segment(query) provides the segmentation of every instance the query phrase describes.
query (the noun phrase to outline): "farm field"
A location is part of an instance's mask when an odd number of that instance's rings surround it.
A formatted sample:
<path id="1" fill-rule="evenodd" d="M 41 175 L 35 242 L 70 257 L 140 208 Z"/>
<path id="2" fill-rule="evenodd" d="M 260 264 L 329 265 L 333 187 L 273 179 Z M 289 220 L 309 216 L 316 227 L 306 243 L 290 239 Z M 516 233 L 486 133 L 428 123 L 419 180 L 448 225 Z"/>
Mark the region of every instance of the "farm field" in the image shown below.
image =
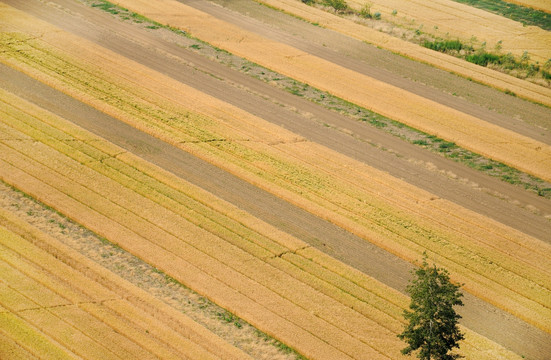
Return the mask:
<path id="1" fill-rule="evenodd" d="M 408 304 L 403 292 L 411 266 L 426 250 L 431 260 L 447 268 L 467 292 L 463 326 L 467 336 L 460 351 L 468 358 L 492 359 L 544 358 L 551 345 L 551 241 L 549 237 L 551 206 L 547 198 L 495 179 L 315 104 L 222 64 L 215 58 L 229 55 L 215 48 L 211 58 L 198 52 L 208 45 L 147 23 L 121 19 L 110 12 L 70 1 L 58 0 L 49 3 L 8 1 L 0 5 L 2 53 L 0 57 L 1 141 L 0 178 L 202 295 L 308 358 L 404 358 L 400 353 L 401 312 Z M 262 65 L 296 81 L 300 81 L 467 148 L 548 180 L 551 161 L 546 115 L 549 108 L 527 103 L 522 105 L 537 115 L 530 121 L 512 115 L 512 107 L 496 117 L 488 104 L 474 103 L 474 114 L 468 110 L 468 98 L 444 105 L 410 85 L 390 85 L 319 57 L 236 27 L 243 15 L 204 1 L 197 4 L 220 12 L 222 20 L 184 4 L 133 2 L 131 10 L 182 29 L 193 36 Z M 37 351 L 65 351 L 72 346 L 3 303 L 5 351 L 34 351 L 18 330 L 31 331 L 41 345 Z M 14 231 L 14 226 L 33 228 L 4 209 L 2 225 L 6 239 L 30 240 L 31 253 L 48 258 L 49 248 L 36 239 Z M 331 71 L 345 76 L 361 78 L 388 98 L 406 96 L 408 106 L 388 111 L 395 103 L 377 103 L 374 90 L 360 84 L 362 97 L 349 96 L 349 81 L 334 82 Z M 235 358 L 250 357 L 203 328 L 200 333 Z M 44 296 L 39 284 L 51 270 L 35 268 L 28 276 L 34 296 Z M 221 41 L 215 27 L 233 15 L 233 31 Z M 7 250 L 13 269 L 25 270 Z M 71 263 L 87 264 L 88 258 L 75 255 Z M 233 42 L 240 34 L 256 42 Z M 439 122 L 432 112 L 456 122 Z M 148 339 L 131 341 L 138 347 L 146 346 Z M 245 29 L 262 22 L 251 17 Z M 3 276 L 2 280 L 11 290 L 15 285 Z M 71 311 L 63 321 L 78 319 Z M 257 66 L 231 57 L 248 67 Z M 186 16 L 168 17 L 170 11 Z M 257 27 L 260 34 L 271 27 Z M 36 261 L 30 254 L 25 263 Z M 128 320 L 113 319 L 118 325 Z"/>
<path id="2" fill-rule="evenodd" d="M 551 147 L 507 131 L 470 116 L 455 111 L 434 102 L 368 77 L 364 77 L 357 73 L 286 45 L 265 39 L 251 32 L 242 30 L 183 4 L 169 0 L 154 3 L 135 1 L 129 2 L 119 1 L 120 4 L 136 12 L 149 16 L 156 21 L 180 27 L 218 47 L 325 91 L 329 91 L 339 97 L 415 128 L 438 136 L 475 152 L 515 167 L 545 180 L 551 180 Z M 179 9 L 177 13 L 186 14 L 176 16 L 161 10 L 164 8 Z M 427 112 L 429 108 L 435 111 Z"/>
<path id="3" fill-rule="evenodd" d="M 3 358 L 39 358 L 58 359 L 85 358 L 94 359 L 147 358 L 234 359 L 245 359 L 247 355 L 219 339 L 199 325 L 141 290 L 117 277 L 31 225 L 2 210 L 0 214 L 2 250 L 2 263 L 1 328 L 3 340 L 0 349 Z"/>

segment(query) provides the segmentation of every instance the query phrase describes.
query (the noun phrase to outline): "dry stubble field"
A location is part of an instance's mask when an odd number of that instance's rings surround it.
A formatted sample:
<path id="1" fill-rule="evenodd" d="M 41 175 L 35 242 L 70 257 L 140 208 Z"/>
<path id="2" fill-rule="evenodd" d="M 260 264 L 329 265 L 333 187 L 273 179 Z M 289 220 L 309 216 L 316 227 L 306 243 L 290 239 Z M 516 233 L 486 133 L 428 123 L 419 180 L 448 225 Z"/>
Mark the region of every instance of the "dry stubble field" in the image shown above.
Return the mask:
<path id="1" fill-rule="evenodd" d="M 2 179 L 54 208 L 148 262 L 310 358 L 400 358 L 400 343 L 396 338 L 403 321 L 399 313 L 408 304 L 405 296 L 294 238 L 177 177 L 8 92 L 2 90 Z M 148 132 L 350 231 L 408 261 L 415 261 L 427 249 L 432 259 L 450 270 L 457 281 L 464 282 L 467 291 L 550 333 L 551 247 L 547 242 L 534 238 L 426 192 L 269 123 L 98 46 L 3 5 L 2 10 L 2 62 L 142 130 Z M 44 328 L 35 318 L 23 316 L 24 311 L 2 303 L 8 323 L 2 330 L 14 350 L 26 346 L 22 335 L 14 332 L 13 320 L 33 329 L 30 336 L 54 351 L 79 353 L 70 343 L 51 338 L 51 328 Z M 469 358 L 520 358 L 487 339 L 467 329 L 467 339 L 460 350 Z M 14 220 L 7 223 L 6 237 L 19 239 L 10 227 Z M 63 327 L 75 318 L 62 318 Z M 8 288 L 16 286 L 6 277 Z"/>

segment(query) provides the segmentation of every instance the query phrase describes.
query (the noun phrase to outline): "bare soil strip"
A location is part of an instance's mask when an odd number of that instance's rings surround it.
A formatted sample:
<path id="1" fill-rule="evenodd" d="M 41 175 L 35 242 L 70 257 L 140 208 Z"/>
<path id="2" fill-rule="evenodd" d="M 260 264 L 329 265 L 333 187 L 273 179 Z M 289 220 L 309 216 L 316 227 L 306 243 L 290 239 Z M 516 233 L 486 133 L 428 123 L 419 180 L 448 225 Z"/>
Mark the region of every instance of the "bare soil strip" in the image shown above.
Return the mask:
<path id="1" fill-rule="evenodd" d="M 214 45 L 320 89 L 334 94 L 342 98 L 426 132 L 436 135 L 480 154 L 502 162 L 546 180 L 551 180 L 551 147 L 547 145 L 519 135 L 394 87 L 327 62 L 321 59 L 277 42 L 271 41 L 227 23 L 223 22 L 195 9 L 173 1 L 161 1 L 154 4 L 135 1 L 129 3 L 118 1 L 122 5 L 162 23 L 177 26 Z M 184 15 L 173 16 L 174 11 Z"/>

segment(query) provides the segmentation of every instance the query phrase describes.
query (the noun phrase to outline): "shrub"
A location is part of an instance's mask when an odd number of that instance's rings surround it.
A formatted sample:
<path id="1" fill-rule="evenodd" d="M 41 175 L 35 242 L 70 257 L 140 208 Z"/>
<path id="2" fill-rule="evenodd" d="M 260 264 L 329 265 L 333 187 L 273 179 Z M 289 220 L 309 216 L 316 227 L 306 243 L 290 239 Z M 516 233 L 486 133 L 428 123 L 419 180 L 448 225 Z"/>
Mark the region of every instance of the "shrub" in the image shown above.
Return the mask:
<path id="1" fill-rule="evenodd" d="M 466 58 L 466 60 L 472 63 L 474 63 L 481 66 L 487 66 L 489 62 L 490 63 L 499 64 L 501 63 L 500 58 L 502 58 L 498 55 L 492 54 L 485 52 L 469 55 Z"/>
<path id="2" fill-rule="evenodd" d="M 458 40 L 435 41 L 431 41 L 425 40 L 423 44 L 424 47 L 437 51 L 441 52 L 454 51 L 459 51 L 466 47 Z M 467 47 L 468 50 L 471 47 Z"/>
<path id="3" fill-rule="evenodd" d="M 359 13 L 360 16 L 364 18 L 372 18 L 371 11 L 371 4 L 369 3 L 365 3 L 361 9 Z"/>
<path id="4" fill-rule="evenodd" d="M 375 12 L 373 16 L 374 18 L 374 19 L 378 20 L 381 19 L 381 13 L 379 12 Z"/>

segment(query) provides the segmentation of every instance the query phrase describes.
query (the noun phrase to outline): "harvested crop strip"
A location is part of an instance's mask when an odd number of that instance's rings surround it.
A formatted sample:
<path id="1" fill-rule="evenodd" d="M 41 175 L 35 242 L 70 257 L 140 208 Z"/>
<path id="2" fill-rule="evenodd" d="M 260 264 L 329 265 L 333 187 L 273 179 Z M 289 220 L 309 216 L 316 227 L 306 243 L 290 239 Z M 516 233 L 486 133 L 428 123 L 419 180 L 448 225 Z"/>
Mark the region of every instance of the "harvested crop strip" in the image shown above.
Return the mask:
<path id="1" fill-rule="evenodd" d="M 545 180 L 551 180 L 551 147 L 547 145 L 491 124 L 395 87 L 341 67 L 283 44 L 268 40 L 177 2 L 163 0 L 154 4 L 141 2 L 121 3 L 133 10 L 161 22 L 176 25 L 207 42 L 269 68 L 393 119 L 428 133 L 433 134 L 480 154 L 507 164 Z M 182 15 L 174 16 L 165 9 L 172 9 Z"/>

